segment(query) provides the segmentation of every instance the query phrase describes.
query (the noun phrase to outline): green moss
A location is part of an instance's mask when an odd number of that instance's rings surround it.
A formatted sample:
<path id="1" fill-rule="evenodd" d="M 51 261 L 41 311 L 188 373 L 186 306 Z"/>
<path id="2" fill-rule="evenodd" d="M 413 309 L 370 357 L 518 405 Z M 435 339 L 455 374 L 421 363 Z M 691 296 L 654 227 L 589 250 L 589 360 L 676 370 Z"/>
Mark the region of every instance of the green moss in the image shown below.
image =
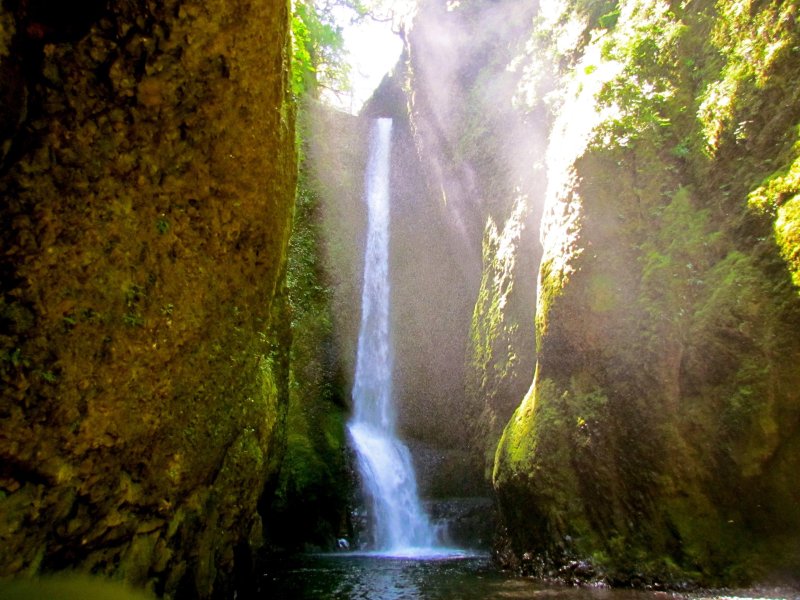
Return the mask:
<path id="1" fill-rule="evenodd" d="M 535 377 L 534 385 L 531 390 L 514 413 L 505 428 L 498 444 L 495 459 L 493 478 L 495 486 L 501 486 L 503 478 L 512 477 L 514 473 L 525 472 L 528 463 L 535 455 L 537 441 L 534 432 L 534 411 L 537 396 L 546 393 L 547 381 L 539 385 Z M 527 471 L 533 472 L 534 468 Z"/>
<path id="2" fill-rule="evenodd" d="M 539 287 L 535 320 L 536 328 L 537 352 L 541 351 L 544 338 L 547 333 L 548 325 L 548 318 L 551 313 L 551 309 L 555 301 L 563 291 L 564 286 L 569 279 L 563 271 L 554 272 L 554 259 L 543 259 L 539 271 Z"/>
<path id="3" fill-rule="evenodd" d="M 586 389 L 576 381 L 572 382 L 570 390 L 559 394 L 557 384 L 553 380 L 537 378 L 531 390 L 511 419 L 505 429 L 498 447 L 495 468 L 495 485 L 502 484 L 502 479 L 508 475 L 534 477 L 546 483 L 533 482 L 542 495 L 555 494 L 560 488 L 563 492 L 560 500 L 569 502 L 569 490 L 574 490 L 576 484 L 570 471 L 563 466 L 573 463 L 577 449 L 586 448 L 595 427 L 602 422 L 608 400 L 599 389 Z"/>
<path id="4" fill-rule="evenodd" d="M 748 197 L 748 204 L 758 211 L 767 215 L 773 219 L 774 236 L 782 257 L 786 261 L 796 286 L 800 286 L 800 142 L 796 142 L 789 155 L 794 159 L 788 166 L 777 171 L 765 179 L 760 186 L 751 192 Z"/>
<path id="5" fill-rule="evenodd" d="M 775 224 L 775 237 L 780 249 L 781 255 L 787 263 L 792 274 L 792 278 L 795 285 L 800 288 L 800 191 L 793 197 L 787 201 L 779 208 Z"/>
<path id="6" fill-rule="evenodd" d="M 748 1 L 737 0 L 717 3 L 720 14 L 715 23 L 709 39 L 725 61 L 718 78 L 708 83 L 700 98 L 699 117 L 705 137 L 708 153 L 713 155 L 718 148 L 724 132 L 744 140 L 749 134 L 748 122 L 733 122 L 738 108 L 747 104 L 766 85 L 775 64 L 788 58 L 796 42 L 796 30 L 793 24 L 794 3 L 768 2 L 752 10 Z M 770 36 L 764 36 L 762 31 L 770 31 Z"/>
<path id="7" fill-rule="evenodd" d="M 650 323 L 656 336 L 663 335 L 663 326 L 667 321 L 679 334 L 683 342 L 687 341 L 691 327 L 691 316 L 699 299 L 709 292 L 705 275 L 720 249 L 720 233 L 712 230 L 709 211 L 696 208 L 691 189 L 682 186 L 673 194 L 669 203 L 661 209 L 657 209 L 658 228 L 655 234 L 645 240 L 641 247 L 642 259 L 642 294 L 643 306 L 651 318 Z"/>
<path id="8" fill-rule="evenodd" d="M 560 385 L 554 380 L 537 378 L 532 390 L 507 426 L 497 452 L 494 483 L 500 494 L 507 526 L 533 532 L 523 543 L 518 536 L 516 542 L 525 551 L 536 551 L 544 561 L 545 569 L 551 569 L 576 557 L 592 558 L 592 564 L 602 572 L 625 572 L 625 568 L 642 568 L 625 563 L 637 561 L 636 553 L 641 551 L 623 533 L 627 528 L 620 490 L 623 475 L 617 472 L 614 463 L 597 463 L 597 456 L 613 456 L 615 431 L 609 420 L 610 401 L 604 392 L 587 381 L 573 379 L 564 391 L 559 391 Z M 525 505 L 525 511 L 513 507 Z M 599 483 L 589 481 L 598 477 Z"/>
<path id="9" fill-rule="evenodd" d="M 483 237 L 483 266 L 480 286 L 473 311 L 470 329 L 470 342 L 467 355 L 467 372 L 466 387 L 471 435 L 470 445 L 481 450 L 478 454 L 481 468 L 487 481 L 490 480 L 495 450 L 505 419 L 527 385 L 527 367 L 532 361 L 528 324 L 531 316 L 520 310 L 520 294 L 515 292 L 514 282 L 519 273 L 519 259 L 525 201 L 518 199 L 515 209 L 503 224 L 501 232 L 490 217 L 487 221 Z"/>
<path id="10" fill-rule="evenodd" d="M 749 194 L 748 199 L 749 205 L 758 210 L 769 214 L 774 215 L 778 208 L 800 193 L 800 157 L 796 156 L 800 154 L 800 142 L 796 142 L 792 152 L 796 158 L 789 166 L 774 173 L 765 179 L 760 186 Z"/>

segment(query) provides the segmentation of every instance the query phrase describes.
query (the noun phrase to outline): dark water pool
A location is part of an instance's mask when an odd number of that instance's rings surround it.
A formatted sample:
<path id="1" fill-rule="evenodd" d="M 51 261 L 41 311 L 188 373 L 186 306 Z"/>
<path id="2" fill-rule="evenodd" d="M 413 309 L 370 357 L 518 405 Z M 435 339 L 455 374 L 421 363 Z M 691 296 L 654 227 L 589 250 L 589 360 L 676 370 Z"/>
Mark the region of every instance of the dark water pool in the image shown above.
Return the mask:
<path id="1" fill-rule="evenodd" d="M 796 594 L 782 594 L 780 590 L 732 592 L 723 594 L 705 593 L 684 594 L 649 591 L 612 589 L 600 587 L 564 587 L 547 584 L 530 579 L 512 577 L 495 569 L 487 556 L 476 556 L 431 560 L 392 558 L 364 555 L 343 555 L 307 555 L 281 559 L 265 565 L 262 576 L 260 597 L 269 599 L 406 600 L 518 600 L 526 599 L 599 600 L 657 600 L 715 598 L 799 598 Z"/>

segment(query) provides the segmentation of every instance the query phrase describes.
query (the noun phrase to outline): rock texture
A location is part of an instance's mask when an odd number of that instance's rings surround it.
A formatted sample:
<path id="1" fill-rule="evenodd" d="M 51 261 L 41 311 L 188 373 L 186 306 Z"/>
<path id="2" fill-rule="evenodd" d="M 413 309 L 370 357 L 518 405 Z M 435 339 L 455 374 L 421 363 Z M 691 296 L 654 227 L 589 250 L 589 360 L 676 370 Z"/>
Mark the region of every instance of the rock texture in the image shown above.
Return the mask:
<path id="1" fill-rule="evenodd" d="M 362 194 L 370 129 L 375 118 L 392 118 L 390 247 L 391 309 L 394 376 L 393 389 L 401 433 L 411 444 L 424 495 L 439 497 L 463 493 L 477 493 L 489 491 L 472 464 L 465 467 L 466 427 L 469 415 L 459 411 L 464 394 L 464 346 L 479 276 L 477 257 L 463 254 L 465 240 L 450 228 L 440 202 L 441 186 L 426 179 L 422 155 L 418 152 L 407 109 L 401 72 L 385 79 L 358 117 L 309 106 L 308 149 L 305 166 L 311 191 L 315 196 L 321 270 L 329 290 L 333 331 L 346 391 L 351 388 L 359 328 L 363 265 L 366 236 L 366 205 Z"/>
<path id="2" fill-rule="evenodd" d="M 255 506 L 280 457 L 286 396 L 288 331 L 284 285 L 285 261 L 294 190 L 294 116 L 287 94 L 288 4 L 282 0 L 85 2 L 79 8 L 23 0 L 5 3 L 0 15 L 2 249 L 0 455 L 0 575 L 29 574 L 68 567 L 116 576 L 161 593 L 203 598 L 222 588 L 235 567 L 246 567 L 249 546 L 258 543 L 261 525 Z"/>

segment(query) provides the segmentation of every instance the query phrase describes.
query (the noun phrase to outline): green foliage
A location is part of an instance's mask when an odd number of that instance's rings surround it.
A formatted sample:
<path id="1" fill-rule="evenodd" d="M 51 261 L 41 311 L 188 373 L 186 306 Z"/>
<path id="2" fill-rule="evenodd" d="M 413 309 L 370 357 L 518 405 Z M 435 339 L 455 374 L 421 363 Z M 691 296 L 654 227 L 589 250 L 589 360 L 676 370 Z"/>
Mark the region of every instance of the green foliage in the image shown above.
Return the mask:
<path id="1" fill-rule="evenodd" d="M 330 4 L 324 5 L 314 0 L 297 0 L 294 4 L 292 19 L 293 58 L 292 65 L 292 90 L 296 98 L 308 93 L 312 97 L 319 97 L 319 88 L 325 88 L 335 92 L 345 91 L 349 86 L 349 66 L 346 61 L 342 28 L 337 23 Z"/>
<path id="2" fill-rule="evenodd" d="M 615 9 L 601 16 L 598 20 L 598 24 L 601 28 L 608 29 L 613 29 L 616 25 L 619 18 L 620 12 L 618 8 Z"/>
<path id="3" fill-rule="evenodd" d="M 797 7 L 796 2 L 783 2 L 779 0 L 752 4 L 746 0 L 733 0 L 719 3 L 720 18 L 716 19 L 710 40 L 718 54 L 725 60 L 719 76 L 710 81 L 702 94 L 698 115 L 702 128 L 708 155 L 713 156 L 720 145 L 724 133 L 731 133 L 740 138 L 748 137 L 748 122 L 735 120 L 738 108 L 745 106 L 754 99 L 767 83 L 775 64 L 783 60 L 791 59 L 790 55 L 797 52 L 798 34 L 795 19 Z"/>
<path id="4" fill-rule="evenodd" d="M 156 220 L 156 229 L 159 234 L 165 234 L 169 229 L 169 223 L 167 219 L 163 217 L 161 217 Z"/>
<path id="5" fill-rule="evenodd" d="M 17 347 L 10 351 L 3 353 L 2 360 L 9 363 L 14 367 L 19 367 L 23 365 L 27 365 L 27 361 L 22 357 L 21 349 Z"/>
<path id="6" fill-rule="evenodd" d="M 774 228 L 776 241 L 780 249 L 781 255 L 789 266 L 795 286 L 800 287 L 800 193 L 788 201 L 779 209 Z"/>
<path id="7" fill-rule="evenodd" d="M 143 327 L 145 322 L 143 318 L 140 314 L 133 312 L 128 312 L 123 315 L 123 322 L 126 326 L 134 328 Z"/>
<path id="8" fill-rule="evenodd" d="M 368 18 L 384 21 L 393 21 L 392 0 L 369 0 L 365 2 L 358 0 L 294 0 L 291 25 L 293 53 L 291 87 L 296 99 L 306 94 L 319 99 L 321 89 L 338 96 L 350 90 L 350 66 L 344 43 L 342 23 L 348 14 L 350 23 L 356 23 Z"/>
<path id="9" fill-rule="evenodd" d="M 751 192 L 748 197 L 748 205 L 757 211 L 769 216 L 773 221 L 774 236 L 782 257 L 786 262 L 792 274 L 792 278 L 796 286 L 800 287 L 800 141 L 796 141 L 788 156 L 789 164 L 773 173 L 763 180 L 760 186 Z M 796 131 L 800 132 L 800 127 L 795 127 Z"/>
<path id="10" fill-rule="evenodd" d="M 642 5 L 640 19 L 635 21 L 628 20 L 616 26 L 620 15 L 619 9 L 600 18 L 600 27 L 612 29 L 602 48 L 602 58 L 607 61 L 615 61 L 623 65 L 619 75 L 605 83 L 597 98 L 599 105 L 611 108 L 613 116 L 606 120 L 598 130 L 596 139 L 604 145 L 628 145 L 630 141 L 648 132 L 655 133 L 658 140 L 658 130 L 672 124 L 670 101 L 677 86 L 678 44 L 687 27 L 670 11 Z"/>
<path id="11" fill-rule="evenodd" d="M 619 13 L 619 0 L 568 0 L 564 5 L 564 9 L 561 14 L 568 15 L 576 14 L 583 16 L 589 28 L 590 29 L 598 26 L 605 29 L 612 29 L 616 24 Z M 588 41 L 588 36 L 587 34 L 584 41 Z"/>
<path id="12" fill-rule="evenodd" d="M 677 158 L 684 159 L 688 158 L 691 154 L 691 139 L 687 136 L 671 149 L 671 154 Z"/>
<path id="13" fill-rule="evenodd" d="M 46 370 L 44 371 L 39 371 L 39 375 L 45 382 L 50 383 L 54 383 L 58 381 L 58 376 L 51 371 Z"/>
<path id="14" fill-rule="evenodd" d="M 789 200 L 800 194 L 800 141 L 794 146 L 797 157 L 788 167 L 781 169 L 767 177 L 758 188 L 749 194 L 748 201 L 751 207 L 774 216 L 778 208 Z"/>

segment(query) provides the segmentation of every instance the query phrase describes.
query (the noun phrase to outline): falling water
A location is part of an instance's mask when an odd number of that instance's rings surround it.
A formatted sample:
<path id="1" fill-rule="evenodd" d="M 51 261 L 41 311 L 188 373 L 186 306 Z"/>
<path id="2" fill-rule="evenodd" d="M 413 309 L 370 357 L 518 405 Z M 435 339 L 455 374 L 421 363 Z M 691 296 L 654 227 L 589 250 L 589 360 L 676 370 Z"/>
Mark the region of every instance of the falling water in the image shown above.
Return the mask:
<path id="1" fill-rule="evenodd" d="M 422 509 L 417 493 L 416 481 L 408 448 L 397 438 L 394 410 L 392 404 L 392 357 L 389 322 L 390 290 L 388 269 L 389 245 L 390 157 L 392 120 L 384 118 L 376 120 L 372 128 L 366 177 L 366 193 L 368 208 L 368 228 L 362 299 L 362 311 L 353 394 L 354 414 L 348 426 L 357 456 L 360 475 L 369 503 L 375 550 L 391 554 L 422 554 L 431 549 L 435 538 L 427 516 Z"/>

